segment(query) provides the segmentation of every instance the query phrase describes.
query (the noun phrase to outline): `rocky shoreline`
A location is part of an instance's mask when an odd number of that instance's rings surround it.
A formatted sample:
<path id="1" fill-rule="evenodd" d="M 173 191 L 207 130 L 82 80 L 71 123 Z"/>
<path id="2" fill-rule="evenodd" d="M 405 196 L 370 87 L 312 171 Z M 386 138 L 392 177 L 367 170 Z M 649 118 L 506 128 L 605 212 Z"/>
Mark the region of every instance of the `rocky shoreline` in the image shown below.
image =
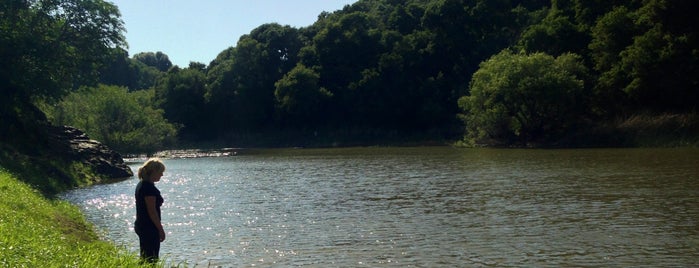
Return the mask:
<path id="1" fill-rule="evenodd" d="M 59 154 L 69 159 L 80 162 L 92 168 L 93 172 L 103 178 L 110 180 L 126 179 L 133 176 L 133 172 L 126 164 L 120 154 L 98 141 L 90 139 L 84 132 L 76 128 L 68 126 L 49 126 L 49 141 L 50 147 L 55 154 Z"/>
<path id="2" fill-rule="evenodd" d="M 249 149 L 241 148 L 222 148 L 218 149 L 177 149 L 160 151 L 150 156 L 146 155 L 128 155 L 124 156 L 124 162 L 131 163 L 142 162 L 151 157 L 154 157 L 168 159 L 200 158 L 209 157 L 225 157 L 236 156 L 240 154 Z"/>

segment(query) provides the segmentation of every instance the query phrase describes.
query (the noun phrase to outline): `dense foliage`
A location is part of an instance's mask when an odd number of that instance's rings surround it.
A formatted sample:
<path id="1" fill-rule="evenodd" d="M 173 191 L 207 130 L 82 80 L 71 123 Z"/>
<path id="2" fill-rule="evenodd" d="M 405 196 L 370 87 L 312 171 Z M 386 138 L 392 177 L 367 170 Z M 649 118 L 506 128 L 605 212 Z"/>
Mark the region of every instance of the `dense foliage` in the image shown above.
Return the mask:
<path id="1" fill-rule="evenodd" d="M 128 54 L 123 48 L 117 48 L 110 51 L 109 56 L 108 64 L 100 69 L 100 82 L 104 84 L 122 86 L 127 87 L 131 90 L 139 90 L 152 88 L 156 83 L 160 79 L 165 75 L 161 70 L 156 67 L 157 63 L 154 65 L 148 65 L 142 61 L 133 58 L 129 58 Z M 165 64 L 171 64 L 168 60 Z"/>
<path id="2" fill-rule="evenodd" d="M 53 142 L 45 115 L 36 106 L 45 104 L 50 105 L 83 85 L 95 85 L 99 79 L 99 69 L 109 61 L 109 57 L 114 49 L 125 45 L 123 34 L 124 29 L 117 7 L 108 2 L 97 0 L 1 0 L 0 5 L 0 96 L 0 166 L 12 171 L 20 178 L 48 194 L 85 184 L 98 179 L 90 167 L 57 150 Z"/>
<path id="3" fill-rule="evenodd" d="M 176 127 L 164 120 L 162 109 L 154 109 L 152 104 L 154 97 L 153 90 L 147 90 L 128 92 L 126 88 L 121 87 L 101 85 L 93 88 L 84 88 L 69 95 L 58 105 L 47 109 L 53 122 L 60 125 L 71 125 L 89 133 L 91 138 L 98 140 L 121 152 L 141 152 L 152 153 L 164 149 L 166 145 L 172 145 L 177 132 Z"/>
<path id="4" fill-rule="evenodd" d="M 114 47 L 126 45 L 122 33 L 124 29 L 117 7 L 110 3 L 98 0 L 91 1 L 77 0 L 45 1 L 37 0 L 2 0 L 0 4 L 0 89 L 0 140 L 9 140 L 20 135 L 36 135 L 36 129 L 31 125 L 36 121 L 41 121 L 42 115 L 36 109 L 34 104 L 43 101 L 55 101 L 80 85 L 93 84 L 97 81 L 98 68 L 107 60 L 107 56 Z"/>
<path id="5" fill-rule="evenodd" d="M 473 76 L 469 96 L 462 97 L 459 101 L 459 105 L 465 112 L 464 118 L 467 128 L 467 141 L 472 144 L 521 144 L 561 140 L 563 136 L 571 131 L 585 114 L 587 104 L 584 83 L 586 70 L 578 56 L 571 54 L 563 54 L 555 58 L 545 53 L 536 53 L 531 55 L 515 54 L 505 50 L 482 64 L 480 68 Z"/>
<path id="6" fill-rule="evenodd" d="M 277 133 L 281 140 L 288 131 L 327 136 L 325 140 L 350 140 L 354 138 L 412 136 L 435 140 L 456 139 L 463 134 L 469 144 L 530 145 L 554 144 L 581 133 L 582 129 L 600 129 L 594 122 L 618 121 L 635 114 L 696 113 L 698 64 L 697 18 L 690 13 L 692 1 L 635 0 L 621 1 L 407 0 L 361 0 L 332 13 L 324 12 L 313 25 L 298 29 L 273 23 L 262 25 L 240 38 L 236 45 L 224 50 L 210 64 L 193 63 L 183 69 L 177 67 L 166 72 L 159 53 L 138 54 L 129 60 L 148 64 L 140 69 L 159 68 L 162 76 L 153 84 L 160 107 L 164 109 L 166 118 L 183 126 L 181 138 L 191 141 L 220 139 L 235 144 L 240 135 Z M 120 84 L 134 90 L 144 87 L 133 74 L 134 80 L 124 79 Z"/>
<path id="7" fill-rule="evenodd" d="M 26 0 L 2 0 L 0 6 L 0 60 L 3 64 L 0 68 L 0 83 L 3 88 L 2 107 L 11 107 L 15 104 L 26 103 L 39 99 L 54 99 L 59 98 L 68 91 L 82 84 L 88 84 L 95 81 L 98 64 L 103 61 L 111 48 L 123 45 L 124 41 L 122 34 L 124 30 L 117 7 L 107 2 L 97 0 L 93 1 L 70 0 L 54 1 Z"/>
<path id="8" fill-rule="evenodd" d="M 150 109 L 162 109 L 165 119 L 181 127 L 178 138 L 185 142 L 222 141 L 227 145 L 247 146 L 241 137 L 274 137 L 276 145 L 305 145 L 304 138 L 319 137 L 331 144 L 412 137 L 422 140 L 455 140 L 464 137 L 468 144 L 509 145 L 556 145 L 582 135 L 616 136 L 620 133 L 615 125 L 629 118 L 644 118 L 668 114 L 691 115 L 697 112 L 699 65 L 699 39 L 695 27 L 699 22 L 690 12 L 693 2 L 688 0 L 601 0 L 589 1 L 575 0 L 527 1 L 505 0 L 360 0 L 335 12 L 322 12 L 314 24 L 299 28 L 270 23 L 262 25 L 242 37 L 208 64 L 193 62 L 188 66 L 174 66 L 163 52 L 143 52 L 130 57 L 119 45 L 120 24 L 104 28 L 111 31 L 99 37 L 113 47 L 107 50 L 87 50 L 109 61 L 101 70 L 101 83 L 126 87 L 129 92 L 154 91 Z M 44 86 L 46 78 L 30 71 L 23 75 L 21 70 L 50 69 L 65 73 L 67 68 L 47 54 L 45 65 L 4 70 L 2 78 L 15 77 L 11 84 L 26 96 L 63 96 L 65 91 L 40 94 L 53 86 Z M 12 17 L 23 18 L 40 11 L 32 2 L 14 0 L 7 3 L 25 3 L 27 12 L 10 16 L 3 12 L 3 28 L 19 33 Z M 18 44 L 11 35 L 3 35 L 3 48 Z M 42 28 L 32 28 L 27 34 L 47 35 Z M 600 141 L 598 136 L 581 142 Z M 16 99 L 23 94 L 7 94 Z"/>

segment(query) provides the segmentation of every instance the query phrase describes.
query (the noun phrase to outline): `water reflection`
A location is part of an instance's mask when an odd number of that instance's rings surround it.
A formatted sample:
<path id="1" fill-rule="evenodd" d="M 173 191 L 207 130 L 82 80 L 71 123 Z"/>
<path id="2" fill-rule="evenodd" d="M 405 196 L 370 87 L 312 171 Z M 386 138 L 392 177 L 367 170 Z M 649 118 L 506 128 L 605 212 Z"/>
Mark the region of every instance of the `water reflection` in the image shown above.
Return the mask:
<path id="1" fill-rule="evenodd" d="M 699 264 L 699 186 L 699 150 L 684 149 L 552 150 L 514 150 L 431 148 L 352 148 L 348 149 L 270 150 L 232 157 L 164 160 L 168 168 L 159 186 L 165 199 L 163 220 L 168 236 L 162 250 L 172 262 L 228 267 L 251 266 L 469 266 L 551 266 L 695 266 Z M 69 192 L 65 197 L 78 204 L 109 239 L 136 250 L 138 241 L 130 226 L 134 220 L 133 195 L 136 178 L 128 181 Z"/>

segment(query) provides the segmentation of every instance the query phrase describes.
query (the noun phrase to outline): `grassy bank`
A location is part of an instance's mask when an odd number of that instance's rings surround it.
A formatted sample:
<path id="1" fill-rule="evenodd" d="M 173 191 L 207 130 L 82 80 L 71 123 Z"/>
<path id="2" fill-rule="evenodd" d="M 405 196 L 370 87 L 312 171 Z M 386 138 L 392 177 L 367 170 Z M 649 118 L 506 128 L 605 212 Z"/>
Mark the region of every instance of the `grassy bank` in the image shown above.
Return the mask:
<path id="1" fill-rule="evenodd" d="M 640 114 L 631 116 L 615 122 L 617 132 L 623 134 L 631 147 L 699 147 L 699 114 L 695 113 L 689 114 L 660 114 L 656 115 L 646 114 Z"/>
<path id="2" fill-rule="evenodd" d="M 98 238 L 92 226 L 85 219 L 78 208 L 64 201 L 49 199 L 8 172 L 0 169 L 0 267 L 141 267 L 137 255 Z"/>
<path id="3" fill-rule="evenodd" d="M 581 124 L 580 128 L 562 139 L 549 144 L 535 145 L 531 147 L 562 148 L 608 147 L 612 148 L 623 147 L 642 148 L 699 147 L 699 113 L 664 113 L 658 114 L 643 113 L 596 121 L 589 121 Z"/>
<path id="4" fill-rule="evenodd" d="M 669 114 L 635 114 L 633 115 L 600 122 L 586 130 L 572 137 L 569 142 L 574 147 L 579 144 L 600 147 L 699 147 L 699 114 L 695 113 L 677 114 Z"/>

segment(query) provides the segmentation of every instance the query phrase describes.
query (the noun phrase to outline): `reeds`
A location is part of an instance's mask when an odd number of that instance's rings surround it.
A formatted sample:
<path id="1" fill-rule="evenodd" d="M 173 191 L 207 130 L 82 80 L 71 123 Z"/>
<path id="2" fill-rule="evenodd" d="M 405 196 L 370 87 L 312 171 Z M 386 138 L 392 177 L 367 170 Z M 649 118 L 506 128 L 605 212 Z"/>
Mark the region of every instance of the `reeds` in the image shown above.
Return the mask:
<path id="1" fill-rule="evenodd" d="M 639 114 L 631 116 L 622 120 L 618 120 L 616 124 L 617 132 L 625 136 L 627 140 L 631 141 L 631 145 L 635 147 L 694 147 L 699 146 L 699 114 L 695 113 L 690 113 L 686 114 Z"/>

